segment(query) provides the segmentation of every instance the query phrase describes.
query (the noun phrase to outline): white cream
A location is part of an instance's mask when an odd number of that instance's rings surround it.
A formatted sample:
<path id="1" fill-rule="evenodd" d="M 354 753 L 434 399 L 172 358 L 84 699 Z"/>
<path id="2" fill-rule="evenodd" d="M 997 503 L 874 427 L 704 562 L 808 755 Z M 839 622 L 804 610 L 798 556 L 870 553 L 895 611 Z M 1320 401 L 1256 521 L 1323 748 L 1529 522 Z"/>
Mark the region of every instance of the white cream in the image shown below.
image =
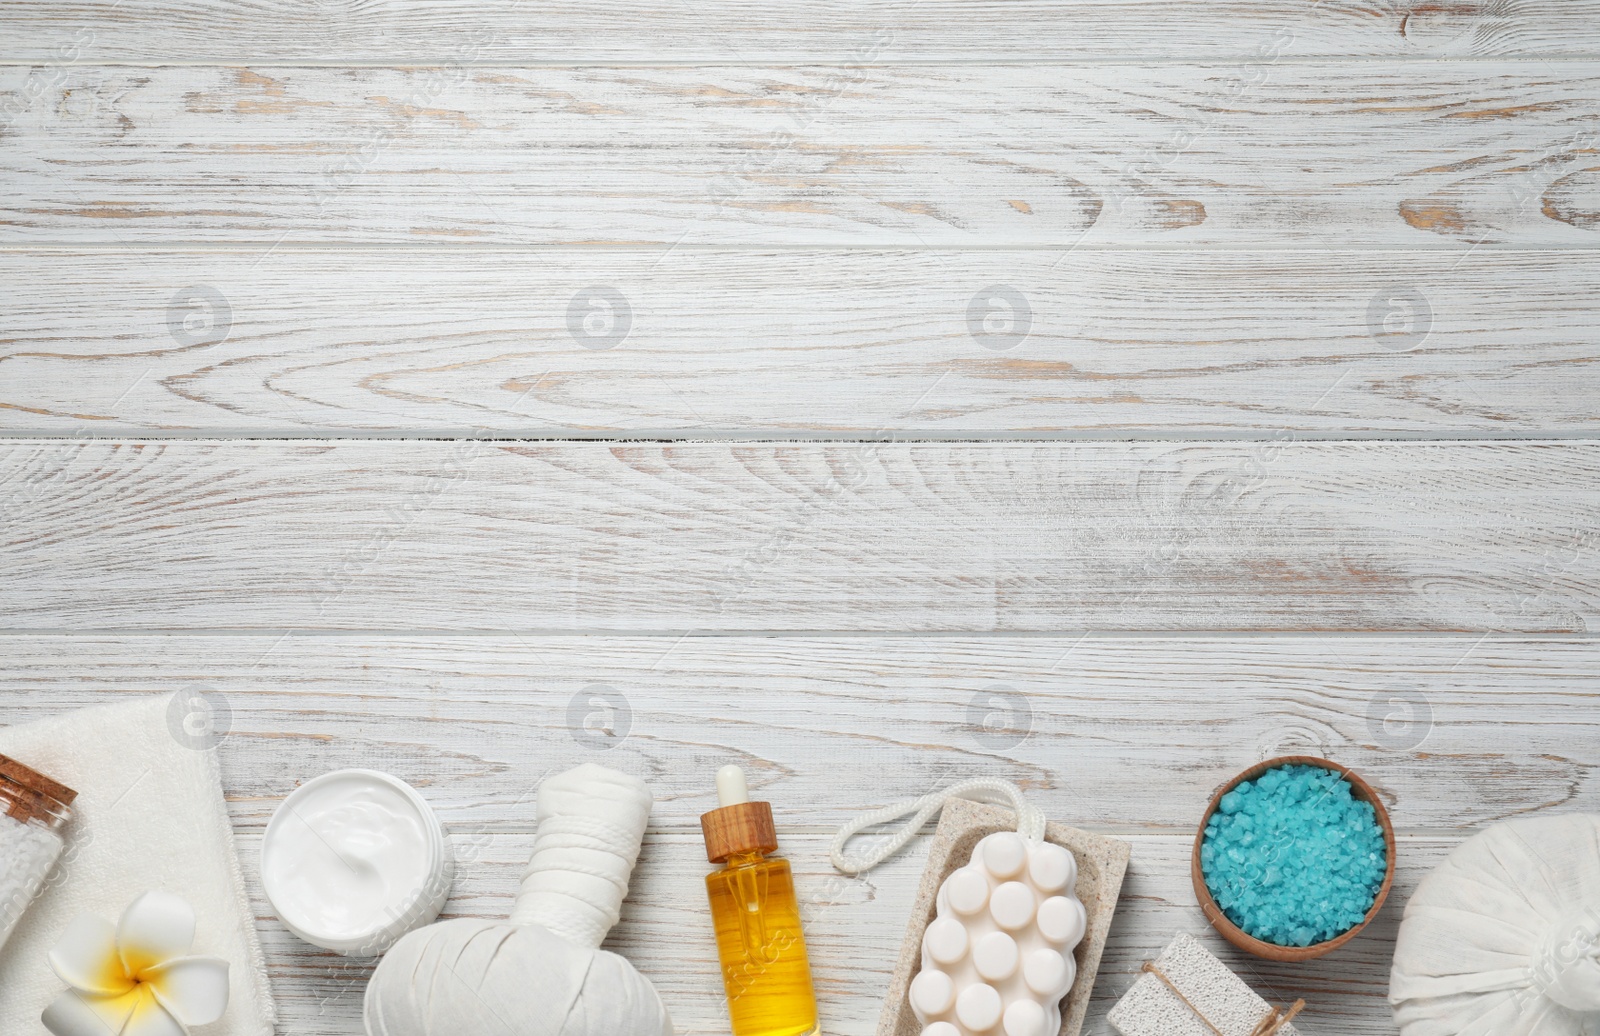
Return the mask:
<path id="1" fill-rule="evenodd" d="M 377 955 L 408 931 L 434 920 L 448 895 L 452 866 L 440 825 L 428 805 L 409 785 L 388 775 L 368 770 L 342 770 L 314 779 L 293 792 L 278 809 L 268 827 L 262 847 L 262 881 L 269 899 L 286 927 L 310 943 L 347 954 Z"/>

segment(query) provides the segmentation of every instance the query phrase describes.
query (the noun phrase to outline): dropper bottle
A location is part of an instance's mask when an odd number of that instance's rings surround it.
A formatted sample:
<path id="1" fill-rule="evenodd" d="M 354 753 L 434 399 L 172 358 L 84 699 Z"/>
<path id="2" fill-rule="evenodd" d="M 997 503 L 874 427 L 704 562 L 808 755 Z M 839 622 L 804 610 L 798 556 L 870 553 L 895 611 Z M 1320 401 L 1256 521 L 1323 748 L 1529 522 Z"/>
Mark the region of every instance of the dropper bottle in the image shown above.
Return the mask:
<path id="1" fill-rule="evenodd" d="M 702 815 L 701 823 L 709 861 L 726 866 L 705 876 L 727 998 L 733 1036 L 814 1036 L 819 1032 L 815 999 L 790 864 L 785 858 L 767 856 L 778 849 L 770 803 L 750 801 L 744 773 L 737 765 L 728 765 L 715 774 L 720 807 Z"/>

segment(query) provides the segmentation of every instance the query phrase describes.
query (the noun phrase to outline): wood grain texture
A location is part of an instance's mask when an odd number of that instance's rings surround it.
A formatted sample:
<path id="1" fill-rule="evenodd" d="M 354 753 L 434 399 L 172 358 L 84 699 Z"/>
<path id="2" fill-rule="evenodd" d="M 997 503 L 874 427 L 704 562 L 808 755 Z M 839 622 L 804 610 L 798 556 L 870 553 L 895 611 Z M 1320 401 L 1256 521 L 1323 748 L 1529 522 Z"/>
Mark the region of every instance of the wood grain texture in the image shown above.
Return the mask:
<path id="1" fill-rule="evenodd" d="M 1386 983 L 1400 912 L 1420 877 L 1474 829 L 1516 816 L 1599 809 L 1600 442 L 1295 442 L 1295 437 L 1594 437 L 1600 292 L 1600 0 L 797 0 L 793 3 L 531 0 L 11 0 L 0 17 L 0 483 L 0 723 L 182 687 L 221 703 L 223 778 L 287 1036 L 353 1036 L 369 966 L 299 944 L 271 914 L 258 885 L 259 834 L 296 783 L 342 765 L 383 768 L 422 788 L 450 827 L 460 867 L 449 915 L 504 917 L 530 851 L 539 778 L 587 759 L 643 775 L 660 797 L 633 892 L 612 942 L 659 985 L 684 1035 L 727 1031 L 704 907 L 699 826 L 716 766 L 737 759 L 775 808 L 802 897 L 826 1032 L 871 1033 L 923 861 L 916 849 L 858 880 L 833 876 L 825 858 L 831 831 L 855 812 L 982 773 L 1019 781 L 1050 816 L 1128 838 L 1135 852 L 1086 1032 L 1110 1036 L 1104 1013 L 1176 931 L 1203 932 L 1187 873 L 1191 831 L 1212 789 L 1258 758 L 1307 751 L 1351 764 L 1380 789 L 1400 831 L 1400 870 L 1389 908 L 1351 947 L 1307 966 L 1268 965 L 1207 942 L 1268 998 L 1307 998 L 1306 1030 L 1326 1036 L 1392 1035 Z M 898 438 L 1248 438 L 1244 442 L 930 443 Z M 1027 300 L 1021 340 L 979 334 L 996 298 Z M 560 442 L 623 437 L 746 442 Z"/>
<path id="2" fill-rule="evenodd" d="M 1293 0 L 1024 0 L 999 4 L 973 0 L 819 0 L 758 6 L 726 0 L 685 3 L 475 0 L 468 19 L 451 0 L 391 0 L 380 5 L 348 0 L 261 0 L 226 5 L 207 0 L 12 0 L 5 6 L 0 59 L 46 61 L 57 58 L 59 47 L 77 41 L 95 60 L 146 62 L 175 60 L 214 63 L 261 61 L 352 63 L 745 61 L 772 58 L 849 64 L 914 60 L 1247 59 L 1276 34 L 1290 34 L 1297 56 L 1593 56 L 1600 52 L 1600 6 L 1589 0 L 1456 0 L 1440 3 L 1406 0 L 1297 2 Z"/>
<path id="3" fill-rule="evenodd" d="M 6 580 L 0 586 L 0 624 L 22 629 L 247 629 L 1055 631 L 1077 629 L 1587 631 L 1596 612 L 1600 572 L 1593 487 L 1600 461 L 1596 443 L 940 444 L 680 444 L 429 442 L 200 442 L 119 443 L 15 440 L 0 446 Z"/>
<path id="4" fill-rule="evenodd" d="M 542 775 L 595 759 L 646 778 L 657 796 L 656 825 L 699 835 L 699 814 L 717 806 L 710 776 L 729 760 L 745 766 L 758 797 L 773 802 L 782 824 L 831 831 L 851 815 L 969 777 L 999 775 L 1022 785 L 1050 816 L 1117 833 L 1192 834 L 1212 792 L 1255 761 L 1298 752 L 1336 758 L 1378 786 L 1401 831 L 1459 836 L 1488 824 L 1543 810 L 1599 810 L 1600 644 L 1588 638 L 1341 636 L 752 637 L 249 635 L 8 635 L 0 639 L 8 663 L 0 672 L 6 723 L 178 688 L 210 688 L 225 704 L 225 751 L 234 819 L 242 827 L 263 828 L 275 804 L 300 782 L 326 770 L 359 766 L 392 772 L 422 789 L 457 830 L 532 831 L 527 796 Z"/>
<path id="5" fill-rule="evenodd" d="M 1282 435 L 1286 433 L 1448 435 L 1593 434 L 1600 426 L 1600 255 L 1479 249 L 1466 256 L 1420 252 L 672 252 L 488 254 L 435 249 L 422 251 L 207 253 L 0 252 L 0 280 L 11 288 L 0 343 L 0 432 L 85 437 L 197 433 L 228 436 L 488 434 L 511 437 L 883 435 Z M 1028 331 L 1019 342 L 975 334 L 968 309 L 1008 285 L 1029 307 L 1011 323 Z M 617 291 L 628 307 L 620 343 L 572 326 L 568 315 L 605 317 L 595 286 Z"/>
<path id="6" fill-rule="evenodd" d="M 66 67 L 0 129 L 0 244 L 38 244 L 338 243 L 532 245 L 1027 247 L 1594 247 L 1600 222 L 1599 65 L 1592 62 L 1285 63 L 1279 55 L 1250 64 L 1194 66 L 787 66 L 481 69 Z M 31 69 L 0 68 L 0 88 L 26 97 Z"/>

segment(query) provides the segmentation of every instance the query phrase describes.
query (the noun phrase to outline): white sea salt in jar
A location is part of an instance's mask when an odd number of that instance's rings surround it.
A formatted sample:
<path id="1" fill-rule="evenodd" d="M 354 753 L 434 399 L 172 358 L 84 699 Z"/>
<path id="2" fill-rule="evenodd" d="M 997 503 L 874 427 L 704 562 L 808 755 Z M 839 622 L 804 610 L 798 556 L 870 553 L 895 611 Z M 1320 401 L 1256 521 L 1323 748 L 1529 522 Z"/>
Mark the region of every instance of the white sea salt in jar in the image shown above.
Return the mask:
<path id="1" fill-rule="evenodd" d="M 70 806 L 77 793 L 14 759 L 0 755 L 0 950 L 6 943 L 24 912 L 34 900 L 66 845 L 61 830 L 71 816 Z"/>

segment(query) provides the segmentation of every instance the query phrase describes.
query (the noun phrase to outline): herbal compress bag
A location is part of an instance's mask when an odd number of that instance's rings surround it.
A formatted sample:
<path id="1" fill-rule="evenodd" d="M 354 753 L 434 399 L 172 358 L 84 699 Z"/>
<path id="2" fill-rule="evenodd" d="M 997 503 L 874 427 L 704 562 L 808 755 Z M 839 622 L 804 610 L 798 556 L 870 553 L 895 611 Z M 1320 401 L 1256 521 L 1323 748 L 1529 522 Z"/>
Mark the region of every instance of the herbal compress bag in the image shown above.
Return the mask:
<path id="1" fill-rule="evenodd" d="M 1595 1036 L 1600 1030 L 1600 815 L 1568 815 L 1521 819 L 1491 827 L 1468 840 L 1422 882 L 1406 907 L 1393 962 L 1390 995 L 1403 1036 Z"/>
<path id="2" fill-rule="evenodd" d="M 618 917 L 651 811 L 652 797 L 641 780 L 594 764 L 586 764 L 545 780 L 538 790 L 536 845 L 509 921 L 460 917 L 413 931 L 400 940 L 378 965 L 365 996 L 365 1019 L 368 1036 L 671 1036 L 673 1025 L 653 985 L 624 958 L 599 947 Z"/>

